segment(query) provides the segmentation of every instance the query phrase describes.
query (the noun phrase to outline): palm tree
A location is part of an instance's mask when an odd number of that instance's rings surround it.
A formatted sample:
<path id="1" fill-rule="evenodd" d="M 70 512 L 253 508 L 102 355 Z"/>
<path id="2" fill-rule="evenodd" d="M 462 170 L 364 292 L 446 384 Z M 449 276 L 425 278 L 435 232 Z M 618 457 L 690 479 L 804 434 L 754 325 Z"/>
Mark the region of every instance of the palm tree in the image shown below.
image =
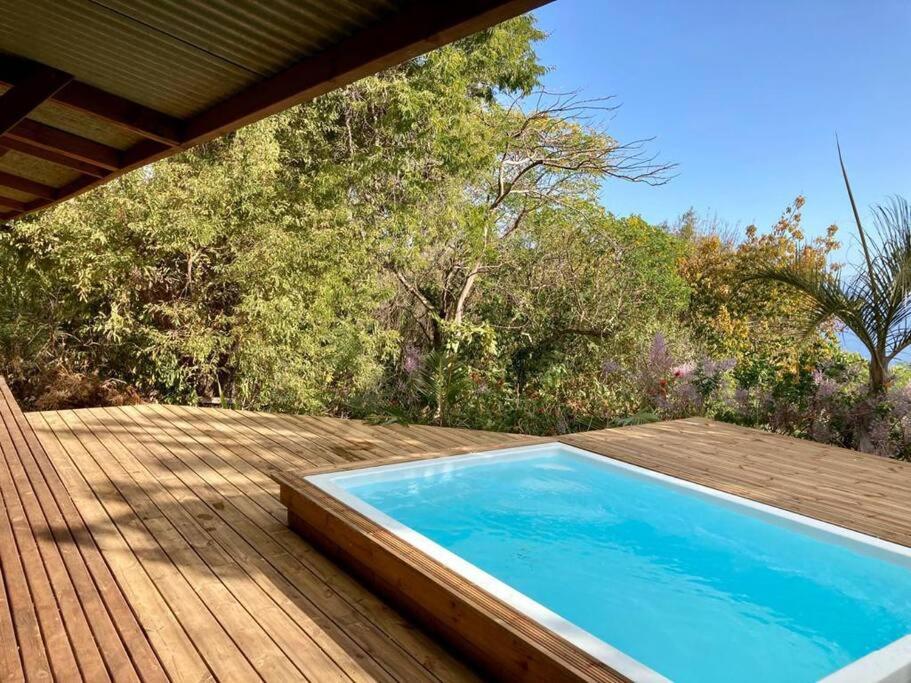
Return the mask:
<path id="1" fill-rule="evenodd" d="M 863 256 L 863 263 L 846 278 L 840 270 L 821 269 L 799 257 L 792 263 L 783 267 L 770 267 L 749 275 L 747 279 L 781 283 L 801 293 L 811 306 L 810 329 L 814 330 L 826 320 L 837 319 L 859 339 L 869 353 L 869 391 L 871 400 L 884 394 L 889 380 L 889 364 L 911 344 L 911 204 L 897 195 L 887 204 L 873 206 L 875 234 L 868 234 L 862 223 L 849 181 L 839 144 L 838 151 L 841 170 L 853 213 Z"/>

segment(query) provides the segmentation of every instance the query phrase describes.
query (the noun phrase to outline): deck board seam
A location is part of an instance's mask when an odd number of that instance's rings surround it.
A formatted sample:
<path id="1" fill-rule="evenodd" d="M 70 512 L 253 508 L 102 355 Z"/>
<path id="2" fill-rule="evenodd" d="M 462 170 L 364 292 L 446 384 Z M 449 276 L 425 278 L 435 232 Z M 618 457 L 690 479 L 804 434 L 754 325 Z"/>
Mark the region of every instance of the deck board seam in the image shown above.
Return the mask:
<path id="1" fill-rule="evenodd" d="M 278 545 L 269 529 L 263 528 L 261 524 L 257 523 L 255 519 L 250 518 L 249 515 L 242 510 L 238 509 L 234 504 L 229 502 L 235 510 L 238 515 L 247 519 L 248 523 L 256 527 L 260 533 L 272 539 L 272 542 Z M 207 452 L 230 468 L 236 471 L 236 468 L 221 457 L 207 446 L 199 443 L 197 439 L 191 439 L 198 444 L 199 448 L 206 450 Z M 331 616 L 319 608 L 319 606 L 312 603 L 308 596 L 297 589 L 295 589 L 302 599 L 311 604 L 316 609 L 329 621 L 335 623 Z M 220 498 L 228 498 L 225 494 L 216 489 L 212 483 L 208 482 L 203 479 L 205 486 L 211 490 L 213 495 L 217 496 Z M 224 477 L 224 475 L 219 474 L 219 476 L 224 479 L 229 487 L 241 496 L 245 495 L 243 490 L 239 488 Z M 190 467 L 189 463 L 183 458 L 175 453 L 172 449 L 167 446 L 163 446 L 188 467 Z M 204 469 L 213 469 L 211 465 L 202 460 L 199 455 L 190 454 L 199 460 L 203 463 Z M 368 651 L 363 651 L 364 655 L 371 658 L 379 668 L 383 669 L 382 664 L 373 659 Z M 252 542 L 243 536 L 240 531 L 240 529 L 234 528 L 232 524 L 235 532 L 248 544 Z M 273 570 L 281 574 L 281 570 L 266 558 L 266 563 L 267 561 Z M 272 514 L 258 506 L 264 516 L 265 515 L 274 518 Z M 175 425 L 171 426 L 182 433 L 185 432 Z M 386 671 L 391 677 L 395 678 L 394 673 Z M 358 646 L 357 641 L 352 641 L 353 645 Z M 314 574 L 314 579 L 318 580 L 321 578 L 315 575 Z M 142 425 L 137 425 L 138 429 L 143 429 Z M 249 546 L 255 551 L 256 549 L 254 545 Z M 305 571 L 309 571 L 303 566 L 300 568 Z M 202 478 L 200 474 L 196 472 L 196 476 L 200 476 Z M 293 619 L 293 616 L 289 615 L 289 617 Z M 189 487 L 188 483 L 184 484 Z M 230 524 L 226 519 L 226 523 Z M 277 518 L 275 521 L 278 522 Z"/>
<path id="2" fill-rule="evenodd" d="M 102 665 L 109 678 L 112 672 L 101 653 L 101 646 L 89 620 L 83 597 L 77 589 L 69 564 L 64 559 L 61 543 L 57 540 L 49 514 L 36 489 L 34 478 L 30 476 L 23 459 L 23 451 L 17 448 L 14 440 L 15 459 L 6 463 L 15 484 L 17 474 L 23 485 L 20 491 L 20 501 L 23 505 L 46 573 L 51 583 L 51 587 L 81 676 L 86 679 L 95 678 L 101 674 L 93 668 L 86 671 L 87 664 L 82 658 L 95 656 Z M 42 543 L 38 541 L 35 524 L 42 525 L 52 537 Z M 29 488 L 33 499 L 27 508 L 21 494 L 25 486 Z M 91 643 L 76 643 L 77 634 L 91 637 Z M 69 593 L 72 604 L 63 603 Z M 56 564 L 54 568 L 49 567 L 49 562 Z M 5 428 L 10 431 L 8 422 Z M 64 533 L 69 535 L 68 527 Z"/>
<path id="3" fill-rule="evenodd" d="M 202 448 L 206 450 L 230 468 L 237 470 L 237 467 L 228 462 L 221 456 L 213 450 L 211 445 L 202 442 L 196 437 L 188 433 L 185 428 L 180 426 L 180 423 L 172 423 L 172 427 L 179 430 Z M 276 511 L 283 511 L 284 509 L 276 495 L 278 487 L 270 476 L 270 473 L 257 470 L 261 474 L 272 484 L 275 491 L 271 491 L 254 482 L 262 492 L 270 496 L 274 501 Z M 417 667 L 422 667 L 427 674 L 435 677 L 434 672 L 427 670 L 419 660 L 410 652 L 399 644 L 395 643 L 398 648 L 403 654 L 411 659 Z M 280 541 L 276 539 L 272 530 L 264 527 L 253 519 L 248 517 L 252 523 L 259 527 L 262 533 L 273 539 L 275 543 L 282 545 Z M 264 515 L 268 515 L 276 521 L 281 523 L 283 528 L 285 528 L 285 515 L 274 513 L 260 507 Z M 229 443 L 237 443 L 232 439 L 227 443 L 220 443 L 219 445 L 236 455 L 246 462 Z M 394 672 L 384 667 L 382 662 L 376 661 L 377 665 L 386 670 L 389 675 L 395 677 Z M 299 563 L 302 570 L 312 574 L 312 570 L 302 563 Z M 235 484 L 226 479 L 229 485 L 236 489 L 239 493 L 244 494 Z M 237 445 L 247 450 L 256 457 L 255 453 L 242 443 Z M 333 592 L 339 599 L 347 602 L 344 596 L 340 595 L 337 591 L 333 590 Z M 335 620 L 328 614 L 321 610 L 325 617 L 335 623 Z M 268 461 L 260 457 L 259 459 L 268 465 Z M 255 465 L 247 463 L 251 467 L 256 469 Z M 313 574 L 315 579 L 320 579 L 317 575 Z M 364 653 L 370 656 L 369 652 Z M 277 571 L 280 569 L 275 567 Z"/>
<path id="4" fill-rule="evenodd" d="M 101 499 L 98 491 L 89 481 L 86 474 L 75 460 L 73 453 L 60 438 L 62 433 L 67 434 L 79 444 L 79 448 L 85 450 L 83 443 L 62 420 L 58 412 L 47 412 L 40 415 L 57 442 L 63 455 L 71 465 L 76 476 L 85 484 L 85 488 L 94 503 L 108 521 L 110 527 L 120 540 L 123 547 L 127 550 L 161 604 L 169 606 L 169 602 L 155 579 L 150 575 L 146 566 L 136 555 L 135 550 L 128 539 L 123 535 L 123 531 L 112 516 L 111 512 Z M 210 667 L 182 622 L 172 614 L 173 622 L 183 637 L 183 642 L 191 648 L 197 659 L 197 663 L 207 672 L 208 680 L 215 680 L 215 673 Z M 167 671 L 162 652 L 152 643 L 155 653 Z M 55 428 L 49 420 L 49 414 L 62 422 Z M 169 677 L 173 679 L 178 678 L 169 673 Z M 117 573 L 112 568 L 115 577 Z M 85 456 L 90 457 L 87 451 Z M 130 571 L 136 571 L 135 567 Z"/>
<path id="5" fill-rule="evenodd" d="M 123 605 L 132 619 L 131 623 L 121 624 L 114 612 L 114 603 L 123 598 L 122 588 L 114 581 L 118 593 L 106 595 L 100 583 L 100 572 L 106 572 L 110 577 L 110 566 L 97 554 L 97 548 L 85 525 L 85 521 L 75 507 L 56 468 L 48 457 L 24 415 L 17 411 L 14 416 L 30 454 L 30 466 L 22 462 L 32 486 L 44 491 L 44 504 L 39 494 L 39 503 L 46 520 L 50 524 L 49 513 L 56 519 L 64 535 L 63 544 L 57 543 L 63 563 L 103 662 L 112 679 L 131 674 L 134 681 L 142 679 L 124 629 L 134 628 L 138 630 L 138 623 L 128 603 L 123 599 Z M 160 664 L 145 639 L 148 652 L 135 655 L 152 653 L 153 663 Z M 155 672 L 148 670 L 145 675 L 152 678 Z M 80 589 L 88 583 L 88 591 Z M 4 386 L 10 402 L 12 397 Z M 126 664 L 131 671 L 123 671 Z"/>
<path id="6" fill-rule="evenodd" d="M 170 476 L 174 476 L 175 478 L 180 479 L 179 475 L 170 470 L 170 468 L 156 455 L 149 449 L 148 444 L 144 443 L 134 432 L 130 432 L 131 439 L 135 440 L 136 442 L 140 444 L 149 456 L 160 463 L 160 466 L 172 472 Z M 141 466 L 154 478 L 160 479 L 160 477 L 156 477 L 154 473 L 149 468 L 149 464 L 137 459 L 137 463 Z M 232 557 L 229 551 L 230 550 L 216 540 L 216 542 L 224 555 L 228 558 Z M 173 494 L 168 490 L 167 495 L 171 496 L 177 505 L 183 510 L 185 509 L 185 504 L 173 496 Z M 253 578 L 241 563 L 237 563 L 238 569 L 244 572 L 246 576 L 253 580 Z M 127 449 L 127 444 L 119 437 L 115 434 L 111 433 L 112 437 L 120 442 L 123 447 Z M 277 642 L 273 639 L 277 648 L 284 650 L 284 648 Z M 211 506 L 208 505 L 203 502 L 202 503 L 208 510 L 212 510 Z M 188 491 L 193 491 L 188 485 L 184 484 L 184 485 Z M 282 610 L 283 613 L 287 614 L 277 603 L 275 606 Z M 193 518 L 192 512 L 186 511 L 189 516 Z M 257 619 L 253 614 L 249 615 L 255 620 Z M 168 449 L 174 456 L 180 458 L 169 449 Z M 226 587 L 228 591 L 233 593 L 232 589 Z M 108 450 L 112 457 L 117 458 L 112 453 Z M 188 539 L 184 539 L 191 545 L 190 540 Z M 301 674 L 306 677 L 305 673 L 301 670 Z M 129 419 L 129 415 L 125 415 L 125 419 Z M 309 640 L 309 636 L 306 633 L 305 635 Z M 141 427 L 137 424 L 137 428 L 141 429 Z M 313 643 L 315 647 L 319 646 L 315 643 Z M 291 619 L 290 614 L 287 618 Z M 180 533 L 179 528 L 177 533 Z M 124 429 L 128 429 L 125 426 Z"/>
<path id="7" fill-rule="evenodd" d="M 28 585 L 31 602 L 34 606 L 42 642 L 47 646 L 49 640 L 54 641 L 62 636 L 66 641 L 64 648 L 62 642 L 49 649 L 47 659 L 54 676 L 72 677 L 75 671 L 81 678 L 81 672 L 70 630 L 54 583 L 27 513 L 22 490 L 17 486 L 11 463 L 18 459 L 12 433 L 5 428 L 6 414 L 5 401 L 0 406 L 0 434 L 9 454 L 4 457 L 0 471 L 0 485 L 5 482 L 9 492 L 4 497 L 6 511 L 18 511 L 21 518 L 17 534 L 15 521 L 12 526 L 18 554 L 22 563 L 24 578 Z M 45 608 L 43 615 L 39 608 L 42 604 Z M 37 595 L 45 595 L 41 603 Z M 47 609 L 52 606 L 53 610 L 49 615 Z"/>
<path id="8" fill-rule="evenodd" d="M 247 664 L 249 668 L 245 675 L 252 673 L 256 677 L 263 680 L 250 658 L 237 642 L 235 637 L 224 626 L 218 616 L 207 601 L 205 596 L 200 593 L 196 585 L 178 566 L 179 562 L 173 556 L 174 551 L 170 552 L 162 545 L 162 538 L 149 525 L 149 520 L 137 510 L 130 498 L 123 490 L 124 485 L 115 480 L 107 470 L 98 460 L 101 450 L 109 453 L 108 449 L 101 440 L 92 436 L 101 448 L 97 449 L 89 448 L 87 443 L 77 435 L 87 452 L 108 482 L 116 489 L 121 499 L 128 508 L 132 510 L 136 518 L 146 530 L 150 539 L 154 542 L 160 552 L 173 563 L 175 569 L 183 579 L 190 593 L 194 594 L 205 613 L 209 614 L 212 623 L 216 625 L 222 636 L 233 643 L 235 650 Z M 195 548 L 188 544 L 191 553 L 196 554 L 200 564 L 205 565 L 204 561 L 199 556 Z M 166 599 L 173 609 L 172 601 Z M 129 472 L 123 469 L 129 477 Z M 217 678 L 219 673 L 215 672 Z M 224 661 L 218 664 L 223 665 Z M 76 418 L 81 422 L 81 418 Z"/>

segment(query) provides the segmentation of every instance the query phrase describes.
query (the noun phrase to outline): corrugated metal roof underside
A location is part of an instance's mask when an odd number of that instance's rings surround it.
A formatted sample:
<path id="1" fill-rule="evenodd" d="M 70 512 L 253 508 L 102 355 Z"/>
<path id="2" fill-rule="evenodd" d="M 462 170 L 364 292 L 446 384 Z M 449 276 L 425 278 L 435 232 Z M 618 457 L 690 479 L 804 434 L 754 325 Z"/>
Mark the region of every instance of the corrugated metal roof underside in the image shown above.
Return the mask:
<path id="1" fill-rule="evenodd" d="M 408 5 L 407 0 L 173 0 L 0 0 L 0 54 L 5 52 L 65 71 L 82 82 L 179 119 L 186 119 L 257 82 L 283 70 L 299 60 L 315 54 Z M 145 140 L 140 135 L 49 100 L 33 111 L 27 118 L 122 151 Z M 11 149 L 0 155 L 0 170 L 53 187 L 61 187 L 81 177 L 77 171 Z M 26 203 L 37 197 L 21 190 L 0 186 L 0 196 Z M 8 89 L 0 83 L 0 95 Z"/>
<path id="2" fill-rule="evenodd" d="M 382 19 L 407 3 L 397 0 L 271 0 L 267 3 L 255 0 L 0 0 L 0 45 L 5 50 L 73 74 L 78 80 L 179 118 L 187 118 L 251 84 L 277 72 Z"/>
<path id="3" fill-rule="evenodd" d="M 335 61 L 341 74 L 356 74 L 360 58 L 368 68 L 383 62 L 381 50 L 398 60 L 407 58 L 413 45 L 425 49 L 449 28 L 478 30 L 472 16 L 495 22 L 550 0 L 258 0 L 0 0 L 0 57 L 3 77 L 16 84 L 26 80 L 29 67 L 22 59 L 63 71 L 75 80 L 27 114 L 32 125 L 11 127 L 0 140 L 0 195 L 9 201 L 0 205 L 0 219 L 4 220 L 36 210 L 109 180 L 123 172 L 240 125 L 290 102 L 300 76 L 300 92 L 335 86 Z M 248 91 L 297 63 L 324 52 L 371 27 L 379 29 L 355 40 L 349 54 L 328 53 L 328 60 L 316 60 L 312 75 L 287 76 L 277 87 Z M 414 19 L 387 25 L 388 20 L 409 16 Z M 223 112 L 217 105 L 236 95 Z M 419 31 L 426 30 L 428 40 L 424 43 Z M 0 82 L 0 96 L 7 89 Z"/>
<path id="4" fill-rule="evenodd" d="M 0 171 L 5 171 L 27 179 L 55 187 L 60 187 L 80 177 L 78 172 L 53 163 L 14 151 L 9 151 L 0 157 Z M 0 186 L 0 195 L 7 196 L 8 188 Z"/>

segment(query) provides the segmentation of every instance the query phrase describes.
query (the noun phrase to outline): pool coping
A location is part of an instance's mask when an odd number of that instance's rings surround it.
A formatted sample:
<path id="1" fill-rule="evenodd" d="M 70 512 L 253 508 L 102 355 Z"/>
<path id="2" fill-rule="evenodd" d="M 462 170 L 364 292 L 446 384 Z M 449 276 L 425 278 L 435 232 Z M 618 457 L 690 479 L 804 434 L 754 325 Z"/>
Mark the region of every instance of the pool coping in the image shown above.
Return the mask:
<path id="1" fill-rule="evenodd" d="M 844 527 L 631 463 L 610 455 L 552 438 L 531 440 L 527 443 L 414 455 L 317 468 L 292 475 L 275 477 L 281 485 L 281 499 L 289 508 L 289 526 L 348 563 L 359 564 L 357 544 L 344 548 L 327 536 L 312 505 L 324 509 L 323 526 L 331 519 L 359 528 L 365 539 L 385 550 L 402 551 L 392 539 L 412 550 L 399 560 L 406 563 L 417 557 L 445 579 L 446 602 L 463 601 L 477 608 L 497 607 L 486 616 L 501 626 L 517 626 L 521 642 L 540 652 L 567 677 L 555 677 L 553 670 L 547 674 L 547 680 L 667 681 L 660 674 L 575 625 L 336 485 L 333 479 L 353 477 L 373 477 L 407 468 L 438 466 L 429 461 L 444 459 L 451 462 L 509 457 L 524 458 L 531 452 L 557 446 L 613 467 L 706 497 L 741 511 L 822 536 L 828 541 L 841 543 L 878 556 L 887 555 L 911 566 L 911 549 Z M 843 667 L 822 679 L 826 683 L 848 683 L 852 681 L 879 681 L 886 683 L 911 680 L 911 635 L 907 635 Z M 477 652 L 477 645 L 462 650 L 491 674 L 507 679 L 517 676 L 517 670 L 504 669 L 499 656 Z M 417 614 L 419 619 L 452 642 L 465 638 L 465 633 L 448 632 L 425 614 Z M 381 591 L 400 605 L 403 601 L 402 592 L 379 586 Z M 372 583 L 388 583 L 381 577 L 363 576 Z M 499 650 L 497 646 L 481 643 L 482 649 Z M 413 614 L 414 606 L 402 605 Z"/>

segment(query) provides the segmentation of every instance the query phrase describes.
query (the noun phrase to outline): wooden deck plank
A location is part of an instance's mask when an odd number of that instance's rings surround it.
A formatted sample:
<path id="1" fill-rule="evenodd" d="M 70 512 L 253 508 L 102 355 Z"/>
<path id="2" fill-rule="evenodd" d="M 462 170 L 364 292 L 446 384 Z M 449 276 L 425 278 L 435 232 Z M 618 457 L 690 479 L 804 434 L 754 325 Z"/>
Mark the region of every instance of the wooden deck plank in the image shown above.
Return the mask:
<path id="1" fill-rule="evenodd" d="M 54 585 L 46 571 L 66 569 L 84 611 L 94 598 L 82 594 L 88 587 L 61 535 L 49 535 L 59 548 L 30 546 L 20 522 L 29 510 L 44 517 L 49 528 L 85 519 L 90 545 L 124 597 L 169 677 L 182 680 L 217 679 L 350 680 L 357 681 L 470 680 L 474 674 L 435 641 L 289 529 L 272 475 L 328 466 L 355 466 L 382 460 L 465 452 L 534 441 L 523 436 L 398 424 L 380 425 L 337 419 L 170 406 L 147 406 L 38 413 L 26 416 L 48 456 L 46 464 L 17 461 L 0 474 L 0 492 L 14 504 L 0 512 L 0 567 L 5 571 L 0 593 L 0 635 L 15 636 L 15 647 L 0 646 L 0 664 L 16 674 L 32 646 L 36 673 L 47 648 L 31 583 L 7 585 L 7 562 L 41 568 L 48 586 Z M 566 436 L 561 440 L 629 462 L 911 546 L 911 465 L 703 420 L 688 420 Z M 23 438 L 0 437 L 0 452 L 19 453 L 35 449 Z M 16 601 L 32 609 L 32 623 L 16 614 Z M 85 538 L 73 543 L 85 557 Z M 34 498 L 23 499 L 25 486 L 32 488 Z M 95 640 L 104 639 L 90 622 Z M 69 492 L 62 500 L 55 486 Z"/>
<path id="2" fill-rule="evenodd" d="M 12 596 L 6 593 L 7 602 L 14 611 L 13 622 L 24 626 L 11 642 L 19 640 L 22 675 L 29 679 L 64 675 L 74 680 L 165 681 L 164 672 L 120 587 L 114 580 L 68 491 L 29 422 L 19 409 L 5 382 L 0 379 L 0 438 L 5 510 L 15 514 L 24 511 L 33 542 L 29 543 L 23 526 L 21 536 L 27 548 L 18 545 L 16 562 L 3 563 L 3 580 L 7 593 L 17 583 Z M 59 614 L 46 625 L 41 622 L 40 612 L 32 625 L 30 615 L 40 605 L 33 590 L 43 587 L 42 573 L 48 578 Z M 23 644 L 21 630 L 31 632 L 38 627 L 39 641 L 34 643 L 29 635 Z M 68 642 L 55 630 L 58 620 L 63 622 Z M 33 563 L 33 543 L 44 566 Z M 63 673 L 54 664 L 62 659 L 64 663 Z M 75 660 L 78 671 L 73 671 L 71 660 Z M 11 483 L 15 488 L 15 494 L 8 488 Z M 36 647 L 43 648 L 44 652 L 35 652 Z"/>
<path id="3" fill-rule="evenodd" d="M 92 487 L 109 491 L 104 500 L 112 516 L 133 524 L 124 523 L 120 527 L 135 541 L 134 549 L 142 562 L 147 563 L 152 577 L 209 667 L 217 677 L 227 680 L 264 680 L 262 673 L 271 674 L 272 670 L 259 673 L 249 658 L 256 656 L 257 649 L 243 650 L 232 635 L 245 644 L 261 646 L 265 643 L 252 622 L 235 613 L 236 603 L 227 597 L 220 582 L 212 576 L 212 571 L 167 519 L 132 481 L 129 474 L 109 453 L 107 449 L 90 430 L 85 427 L 73 411 L 60 411 L 61 418 L 83 446 L 79 468 L 93 477 Z"/>
<path id="4" fill-rule="evenodd" d="M 206 661 L 202 671 L 198 671 L 192 679 L 205 678 L 210 670 L 214 675 L 230 678 L 248 676 L 250 680 L 259 680 L 259 677 L 209 612 L 207 607 L 180 573 L 174 561 L 162 549 L 154 532 L 149 527 L 160 523 L 156 518 L 144 519 L 137 514 L 122 496 L 116 482 L 110 480 L 104 471 L 95 461 L 90 451 L 86 449 L 80 437 L 87 438 L 87 433 L 73 432 L 65 417 L 65 412 L 47 418 L 74 463 L 126 541 L 135 560 L 146 572 L 165 602 L 163 607 L 175 616 L 192 640 L 194 648 Z M 182 671 L 171 669 L 169 675 L 185 678 Z"/>
<path id="5" fill-rule="evenodd" d="M 207 565 L 216 570 L 235 599 L 234 604 L 247 609 L 254 620 L 262 620 L 263 631 L 272 635 L 281 647 L 282 656 L 297 665 L 309 680 L 349 680 L 348 669 L 353 673 L 357 666 L 352 659 L 342 659 L 345 669 L 324 653 L 306 632 L 297 630 L 294 622 L 262 588 L 269 583 L 264 577 L 257 575 L 255 558 L 244 538 L 231 532 L 227 527 L 213 523 L 219 507 L 231 505 L 231 499 L 204 495 L 203 491 L 208 485 L 201 477 L 188 474 L 195 464 L 179 458 L 173 438 L 153 428 L 151 434 L 143 434 L 141 425 L 130 421 L 131 410 L 126 409 L 115 416 L 122 429 L 116 436 L 119 445 L 109 440 L 105 441 L 108 452 L 133 473 L 137 486 L 149 489 L 150 500 L 156 501 L 162 514 L 168 517 L 202 556 Z M 252 652 L 264 649 L 248 644 L 245 649 Z M 161 442 L 168 442 L 168 447 L 159 447 Z M 236 628 L 226 623 L 229 632 Z M 245 560 L 241 566 L 234 558 Z"/>
<path id="6" fill-rule="evenodd" d="M 18 659 L 25 676 L 33 680 L 51 680 L 51 669 L 42 638 L 37 615 L 26 576 L 25 568 L 15 539 L 10 512 L 11 508 L 3 488 L 0 488 L 0 502 L 2 506 L 0 513 L 0 568 L 3 572 L 3 580 L 14 630 L 14 638 L 2 641 L 5 652 L 4 662 Z M 18 680 L 14 675 L 20 668 L 13 664 L 5 665 L 4 680 Z"/>
<path id="7" fill-rule="evenodd" d="M 17 410 L 11 412 L 25 447 L 20 450 L 19 462 L 37 496 L 57 547 L 98 647 L 99 660 L 91 665 L 97 667 L 101 660 L 113 679 L 119 681 L 164 681 L 164 673 L 145 635 L 141 630 L 119 587 L 114 581 L 56 471 L 23 414 Z M 82 673 L 91 680 L 102 680 L 103 672 L 94 673 L 81 664 Z M 1 388 L 9 404 L 14 405 L 13 397 L 6 386 Z M 85 653 L 77 652 L 77 657 L 85 657 Z M 140 677 L 138 667 L 144 672 Z"/>
<path id="8" fill-rule="evenodd" d="M 53 497 L 53 502 L 45 500 L 51 510 L 55 504 L 53 532 L 74 583 L 107 666 L 115 680 L 143 680 L 151 683 L 165 680 L 164 672 L 122 591 L 113 578 L 82 518 L 78 513 L 56 470 L 52 465 L 29 425 L 25 423 L 22 429 L 34 459 L 26 462 L 34 481 L 43 476 L 42 495 Z M 25 417 L 17 413 L 16 420 L 24 422 Z"/>
<path id="9" fill-rule="evenodd" d="M 279 569 L 306 589 L 306 593 L 330 618 L 373 652 L 382 652 L 383 664 L 399 670 L 398 657 L 390 655 L 389 642 L 395 644 L 433 676 L 445 681 L 465 680 L 469 673 L 464 668 L 456 666 L 442 648 L 355 581 L 346 573 L 337 571 L 334 565 L 287 528 L 283 505 L 281 511 L 275 510 L 273 522 L 259 522 L 279 548 L 273 552 L 268 544 L 257 549 L 272 561 L 280 563 Z M 206 442 L 210 449 L 215 444 L 226 447 L 237 458 L 238 454 L 247 459 L 261 458 L 261 470 L 268 473 L 276 461 L 276 444 L 238 424 L 233 412 L 213 411 L 216 416 L 229 416 L 229 420 L 216 419 L 208 413 L 204 419 L 197 419 L 200 414 L 197 410 L 166 406 L 167 410 L 187 417 L 186 429 L 198 439 Z M 268 489 L 271 495 L 278 495 L 278 486 L 270 479 Z M 297 572 L 294 563 L 298 563 L 313 577 Z M 415 680 L 416 676 L 405 676 L 403 680 Z M 424 679 L 427 675 L 419 672 L 417 678 Z M 400 670 L 408 673 L 410 665 Z M 286 452 L 283 457 L 294 457 Z"/>
<path id="10" fill-rule="evenodd" d="M 24 673 L 20 656 L 15 628 L 13 621 L 11 602 L 8 596 L 2 561 L 2 554 L 0 554 L 0 644 L 4 644 L 0 648 L 0 681 L 11 681 L 24 680 Z"/>
<path id="11" fill-rule="evenodd" d="M 79 553 L 59 515 L 55 515 L 46 499 L 46 492 L 38 489 L 44 481 L 30 480 L 20 453 L 27 450 L 19 435 L 12 431 L 8 422 L 4 427 L 13 434 L 13 455 L 6 458 L 6 467 L 1 475 L 7 484 L 11 483 L 19 492 L 19 503 L 32 531 L 37 549 L 47 575 L 81 675 L 88 680 L 109 681 L 110 677 L 89 624 L 89 619 L 98 621 L 100 626 L 108 617 L 99 603 L 90 599 L 96 594 L 92 582 L 81 581 L 74 586 L 61 554 L 69 555 L 67 565 L 76 564 L 71 555 Z M 119 647 L 111 650 L 115 665 L 124 677 L 131 668 L 122 669 L 125 652 Z M 115 635 L 112 643 L 119 646 L 119 638 Z M 83 604 L 91 608 L 84 613 Z M 77 586 L 84 594 L 77 592 Z"/>
<path id="12" fill-rule="evenodd" d="M 10 535 L 4 544 L 4 553 L 8 559 L 10 551 L 18 554 L 21 565 L 17 568 L 13 562 L 4 560 L 4 566 L 10 566 L 12 572 L 22 571 L 27 587 L 20 598 L 20 604 L 13 608 L 16 617 L 20 609 L 28 613 L 34 611 L 40 631 L 39 647 L 44 647 L 51 674 L 55 677 L 70 680 L 80 680 L 81 676 L 72 643 L 64 621 L 63 608 L 71 620 L 74 595 L 59 584 L 63 581 L 53 565 L 48 571 L 38 547 L 46 536 L 47 526 L 36 519 L 37 529 L 33 528 L 25 508 L 35 495 L 28 485 L 17 484 L 10 464 L 19 460 L 12 434 L 3 426 L 9 406 L 2 399 L 0 407 L 5 419 L 0 424 L 0 448 L 3 456 L 0 460 L 0 490 L 9 522 Z M 45 677 L 44 660 L 35 651 L 35 643 L 30 643 L 24 653 L 27 674 L 31 672 L 33 661 L 38 676 Z M 23 615 L 29 639 L 35 636 L 29 615 Z M 62 591 L 60 598 L 65 601 L 62 607 L 53 587 L 55 578 Z M 23 604 L 22 598 L 30 600 L 30 604 Z M 20 585 L 13 595 L 24 589 Z"/>
<path id="13" fill-rule="evenodd" d="M 107 495 L 105 489 L 94 489 L 72 458 L 82 450 L 82 446 L 57 413 L 31 413 L 28 417 L 71 494 L 101 553 L 114 573 L 151 644 L 157 657 L 163 665 L 169 679 L 177 681 L 200 681 L 210 679 L 212 675 L 160 592 L 122 533 L 118 524 L 105 507 L 99 497 Z M 136 665 L 144 679 L 148 674 L 148 668 Z"/>

